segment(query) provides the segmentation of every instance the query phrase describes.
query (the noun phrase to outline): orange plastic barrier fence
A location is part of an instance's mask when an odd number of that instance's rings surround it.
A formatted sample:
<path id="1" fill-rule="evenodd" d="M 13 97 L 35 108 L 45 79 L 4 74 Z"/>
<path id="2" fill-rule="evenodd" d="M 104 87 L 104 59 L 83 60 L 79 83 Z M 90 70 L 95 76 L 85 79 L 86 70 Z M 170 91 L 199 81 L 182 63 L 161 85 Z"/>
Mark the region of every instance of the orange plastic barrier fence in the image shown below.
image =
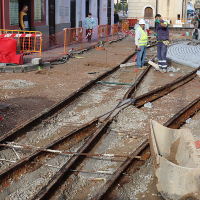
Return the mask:
<path id="1" fill-rule="evenodd" d="M 81 48 L 82 50 L 83 36 L 83 27 L 80 27 L 76 28 L 67 28 L 63 31 L 65 31 L 64 42 L 64 53 L 66 53 L 67 49 L 67 45 L 75 43 L 79 43 L 81 44 Z"/>
<path id="2" fill-rule="evenodd" d="M 118 24 L 113 24 L 112 27 L 112 40 L 116 37 L 118 40 L 119 36 L 118 32 L 119 32 L 118 28 Z"/>
<path id="3" fill-rule="evenodd" d="M 124 32 L 125 31 L 129 31 L 129 21 L 128 20 L 126 21 L 122 21 L 122 36 Z"/>
<path id="4" fill-rule="evenodd" d="M 133 27 L 133 25 L 134 27 L 136 23 L 137 25 L 138 19 L 128 19 L 129 23 L 129 26 Z"/>
<path id="5" fill-rule="evenodd" d="M 107 41 L 109 41 L 109 28 L 108 24 L 103 24 L 105 25 L 99 25 L 98 28 L 98 40 L 99 42 L 100 38 L 106 38 Z"/>
<path id="6" fill-rule="evenodd" d="M 87 43 L 88 35 L 85 34 L 86 30 L 82 27 L 77 28 L 67 28 L 60 32 L 52 35 L 47 35 L 40 33 L 42 32 L 34 31 L 8 30 L 0 29 L 0 37 L 14 38 L 17 42 L 17 51 L 23 53 L 23 57 L 24 63 L 31 62 L 32 59 L 38 57 L 42 58 L 43 62 L 48 62 L 53 61 L 74 50 L 80 49 L 87 48 L 96 43 Z M 107 24 L 97 26 L 90 34 L 93 34 L 94 40 L 96 42 L 100 40 L 105 41 L 113 40 L 119 37 L 119 32 L 123 29 L 117 24 L 113 24 L 111 27 Z M 128 21 L 127 21 L 122 25 L 125 30 L 129 30 Z M 98 37 L 96 32 L 98 31 Z"/>
<path id="7" fill-rule="evenodd" d="M 51 35 L 44 35 L 43 33 L 43 37 L 42 54 L 42 60 L 46 62 L 49 62 L 54 60 L 60 57 L 64 54 L 63 49 L 65 37 L 65 31 L 61 31 L 61 32 Z"/>

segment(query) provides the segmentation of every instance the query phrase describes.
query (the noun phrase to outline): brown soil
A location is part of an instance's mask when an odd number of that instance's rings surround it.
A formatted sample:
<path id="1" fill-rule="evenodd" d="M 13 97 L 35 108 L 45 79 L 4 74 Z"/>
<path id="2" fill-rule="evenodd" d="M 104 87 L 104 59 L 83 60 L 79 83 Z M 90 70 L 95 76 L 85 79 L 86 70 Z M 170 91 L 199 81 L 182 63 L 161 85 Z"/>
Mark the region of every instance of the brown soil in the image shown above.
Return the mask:
<path id="1" fill-rule="evenodd" d="M 130 43 L 130 41 L 126 39 L 119 42 L 105 45 L 107 52 L 107 61 L 106 58 L 106 51 L 91 50 L 87 52 L 82 55 L 83 59 L 75 58 L 71 58 L 67 63 L 60 65 L 53 66 L 53 69 L 46 69 L 39 71 L 34 71 L 22 74 L 23 73 L 15 73 L 17 74 L 6 73 L 0 74 L 0 81 L 5 80 L 15 80 L 17 79 L 29 81 L 35 83 L 34 87 L 30 87 L 18 89 L 1 89 L 0 97 L 0 101 L 5 103 L 12 104 L 9 109 L 0 112 L 0 116 L 4 117 L 0 124 L 0 136 L 6 133 L 41 112 L 45 109 L 60 101 L 76 91 L 81 87 L 110 69 L 113 68 L 123 61 L 123 60 L 135 51 L 134 41 Z"/>

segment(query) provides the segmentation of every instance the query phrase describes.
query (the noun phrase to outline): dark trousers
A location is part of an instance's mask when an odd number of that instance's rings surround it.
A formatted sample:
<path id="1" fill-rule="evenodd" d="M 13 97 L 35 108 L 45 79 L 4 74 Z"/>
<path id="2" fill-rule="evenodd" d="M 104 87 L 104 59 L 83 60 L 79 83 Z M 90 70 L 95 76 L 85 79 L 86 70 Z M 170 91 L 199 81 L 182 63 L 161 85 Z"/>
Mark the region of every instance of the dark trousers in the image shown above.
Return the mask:
<path id="1" fill-rule="evenodd" d="M 194 34 L 193 37 L 193 39 L 198 40 L 198 35 Z"/>
<path id="2" fill-rule="evenodd" d="M 167 68 L 167 62 L 166 58 L 167 52 L 167 46 L 162 42 L 158 42 L 157 45 L 157 52 L 158 64 L 160 68 L 165 69 Z"/>
<path id="3" fill-rule="evenodd" d="M 88 42 L 91 42 L 92 34 L 92 29 L 86 29 L 86 37 L 88 34 L 87 40 L 88 38 Z"/>

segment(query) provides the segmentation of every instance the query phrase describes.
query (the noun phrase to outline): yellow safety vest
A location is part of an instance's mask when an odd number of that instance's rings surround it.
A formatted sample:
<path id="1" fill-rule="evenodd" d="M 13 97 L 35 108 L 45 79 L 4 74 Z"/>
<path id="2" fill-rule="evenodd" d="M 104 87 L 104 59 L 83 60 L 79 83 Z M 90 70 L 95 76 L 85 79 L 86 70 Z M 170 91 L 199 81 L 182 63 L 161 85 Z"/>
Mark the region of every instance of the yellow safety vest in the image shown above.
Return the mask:
<path id="1" fill-rule="evenodd" d="M 141 27 L 137 28 L 141 30 L 143 36 L 140 38 L 139 39 L 139 46 L 147 46 L 148 40 L 148 39 L 147 35 Z"/>

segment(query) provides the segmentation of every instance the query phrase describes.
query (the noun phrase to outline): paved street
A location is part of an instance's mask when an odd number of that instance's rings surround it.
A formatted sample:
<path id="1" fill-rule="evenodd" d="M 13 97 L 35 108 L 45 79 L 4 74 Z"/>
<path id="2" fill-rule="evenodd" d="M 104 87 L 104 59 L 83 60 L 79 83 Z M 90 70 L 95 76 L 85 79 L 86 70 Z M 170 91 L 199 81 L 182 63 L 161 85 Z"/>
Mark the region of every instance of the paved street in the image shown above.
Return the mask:
<path id="1" fill-rule="evenodd" d="M 198 44 L 197 46 L 191 45 L 191 42 L 183 42 L 180 44 L 174 45 L 168 48 L 167 58 L 177 63 L 191 67 L 195 68 L 199 67 L 200 59 L 199 55 L 200 51 L 200 47 Z"/>

